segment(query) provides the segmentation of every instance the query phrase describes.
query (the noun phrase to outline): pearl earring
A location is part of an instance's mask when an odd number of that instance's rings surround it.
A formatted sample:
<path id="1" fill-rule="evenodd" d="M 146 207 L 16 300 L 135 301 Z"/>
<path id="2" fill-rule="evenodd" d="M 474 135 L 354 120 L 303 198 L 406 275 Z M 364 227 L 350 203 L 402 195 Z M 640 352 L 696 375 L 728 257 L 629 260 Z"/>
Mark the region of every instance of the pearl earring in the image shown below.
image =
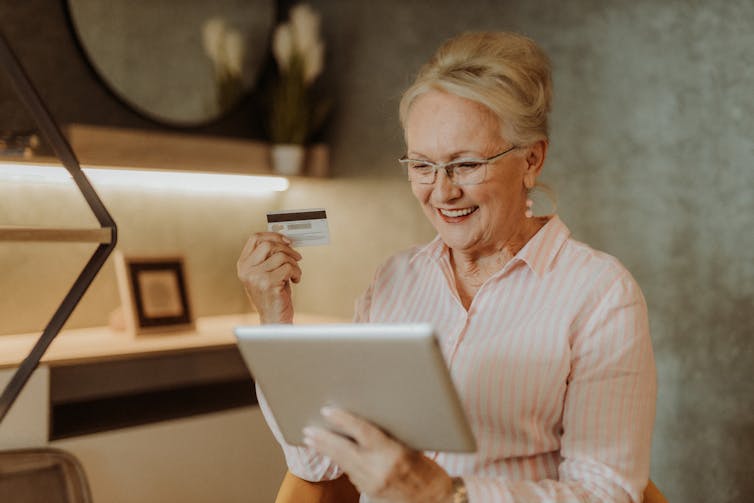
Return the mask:
<path id="1" fill-rule="evenodd" d="M 533 216 L 532 205 L 533 207 L 533 200 L 528 198 L 527 197 L 526 204 L 525 216 L 528 218 L 532 218 Z"/>

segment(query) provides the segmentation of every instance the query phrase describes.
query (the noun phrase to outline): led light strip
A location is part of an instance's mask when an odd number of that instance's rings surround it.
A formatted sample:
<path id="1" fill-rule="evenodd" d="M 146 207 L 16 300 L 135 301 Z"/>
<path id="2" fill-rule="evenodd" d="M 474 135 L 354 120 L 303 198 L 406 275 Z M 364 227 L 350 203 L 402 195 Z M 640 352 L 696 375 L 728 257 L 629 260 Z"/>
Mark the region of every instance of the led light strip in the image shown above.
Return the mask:
<path id="1" fill-rule="evenodd" d="M 166 190 L 171 191 L 228 194 L 260 194 L 287 190 L 289 186 L 288 180 L 282 177 L 211 173 L 165 170 L 127 169 L 103 167 L 82 167 L 83 171 L 95 186 L 106 187 L 111 186 L 129 188 Z M 0 162 L 0 180 L 47 184 L 70 183 L 71 175 L 62 167 L 49 164 L 40 164 L 21 162 Z"/>

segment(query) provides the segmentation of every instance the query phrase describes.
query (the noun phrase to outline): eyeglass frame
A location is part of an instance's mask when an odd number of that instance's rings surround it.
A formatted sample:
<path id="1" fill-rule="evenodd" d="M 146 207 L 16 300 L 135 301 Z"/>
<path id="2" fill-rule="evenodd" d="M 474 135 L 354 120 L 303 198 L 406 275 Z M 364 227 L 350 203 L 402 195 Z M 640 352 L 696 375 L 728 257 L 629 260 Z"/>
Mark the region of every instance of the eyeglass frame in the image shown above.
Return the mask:
<path id="1" fill-rule="evenodd" d="M 466 185 L 477 185 L 483 183 L 486 177 L 486 166 L 496 161 L 515 149 L 519 148 L 519 145 L 513 145 L 507 149 L 490 157 L 480 159 L 474 158 L 467 158 L 457 159 L 450 161 L 437 163 L 432 161 L 426 160 L 408 158 L 407 154 L 397 160 L 400 164 L 410 170 L 408 163 L 413 162 L 421 163 L 433 168 L 432 182 L 415 182 L 424 185 L 429 185 L 434 184 L 437 180 L 437 174 L 439 170 L 444 170 L 446 175 L 453 185 L 459 186 Z M 485 168 L 481 180 L 474 183 L 457 183 L 455 178 L 456 174 L 455 170 L 461 165 L 469 163 L 479 165 L 476 169 L 480 169 Z M 409 173 L 409 181 L 414 182 L 411 179 Z"/>

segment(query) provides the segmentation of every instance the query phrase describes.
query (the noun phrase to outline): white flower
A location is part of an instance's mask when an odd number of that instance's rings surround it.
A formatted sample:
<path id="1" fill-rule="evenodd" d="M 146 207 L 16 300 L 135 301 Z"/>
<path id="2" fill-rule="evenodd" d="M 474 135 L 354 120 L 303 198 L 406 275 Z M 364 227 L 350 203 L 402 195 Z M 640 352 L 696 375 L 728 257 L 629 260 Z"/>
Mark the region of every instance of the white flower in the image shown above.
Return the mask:
<path id="1" fill-rule="evenodd" d="M 324 64 L 324 43 L 319 42 L 309 48 L 304 58 L 305 63 L 304 68 L 304 80 L 307 84 L 311 84 L 322 72 Z"/>
<path id="2" fill-rule="evenodd" d="M 227 30 L 224 39 L 224 58 L 223 65 L 226 71 L 232 75 L 240 77 L 242 74 L 244 51 L 244 42 L 242 34 L 236 30 Z"/>
<path id="3" fill-rule="evenodd" d="M 269 119 L 269 131 L 271 139 L 278 143 L 306 143 L 321 125 L 328 107 L 325 102 L 321 102 L 307 89 L 322 72 L 324 64 L 325 45 L 320 36 L 320 16 L 309 5 L 301 4 L 293 7 L 289 13 L 290 20 L 277 26 L 273 35 L 272 50 L 280 75 L 279 83 L 273 88 Z"/>
<path id="4" fill-rule="evenodd" d="M 294 45 L 293 38 L 293 32 L 289 23 L 283 23 L 276 28 L 273 39 L 273 53 L 279 68 L 283 71 L 287 71 L 290 65 Z"/>
<path id="5" fill-rule="evenodd" d="M 320 16 L 307 4 L 300 4 L 293 7 L 290 11 L 290 21 L 294 35 L 295 43 L 297 52 L 302 55 L 306 55 L 310 49 L 319 43 Z"/>
<path id="6" fill-rule="evenodd" d="M 203 24 L 202 31 L 203 46 L 206 54 L 218 67 L 221 63 L 223 49 L 222 48 L 226 29 L 224 19 L 215 17 L 209 19 Z"/>
<path id="7" fill-rule="evenodd" d="M 303 67 L 304 78 L 306 85 L 311 83 L 322 73 L 324 62 L 324 44 L 319 35 L 320 23 L 320 17 L 309 5 L 301 4 L 292 8 L 290 12 L 290 22 L 282 23 L 276 28 L 273 38 L 273 54 L 281 71 L 288 71 L 294 54 L 300 57 Z"/>

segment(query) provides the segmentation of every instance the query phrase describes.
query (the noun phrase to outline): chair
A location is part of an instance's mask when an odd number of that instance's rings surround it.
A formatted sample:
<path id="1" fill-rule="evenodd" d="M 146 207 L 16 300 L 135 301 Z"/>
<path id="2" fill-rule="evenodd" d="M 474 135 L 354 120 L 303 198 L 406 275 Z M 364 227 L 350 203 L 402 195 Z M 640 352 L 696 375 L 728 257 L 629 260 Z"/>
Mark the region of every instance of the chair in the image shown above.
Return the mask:
<path id="1" fill-rule="evenodd" d="M 346 475 L 331 481 L 309 482 L 294 475 L 289 471 L 285 476 L 282 482 L 276 498 L 275 503 L 357 503 L 359 499 L 359 494 Z"/>
<path id="2" fill-rule="evenodd" d="M 275 503 L 357 503 L 359 499 L 358 493 L 345 475 L 331 481 L 315 482 L 308 482 L 287 471 L 280 488 Z M 668 503 L 666 499 L 650 479 L 644 494 L 644 503 Z"/>
<path id="3" fill-rule="evenodd" d="M 644 503 L 668 503 L 668 501 L 660 491 L 650 479 L 649 482 L 644 492 Z"/>
<path id="4" fill-rule="evenodd" d="M 41 448 L 37 449 L 24 449 L 0 451 L 0 502 L 47 503 L 92 503 L 91 495 L 83 468 L 75 457 L 64 451 L 52 448 Z"/>

